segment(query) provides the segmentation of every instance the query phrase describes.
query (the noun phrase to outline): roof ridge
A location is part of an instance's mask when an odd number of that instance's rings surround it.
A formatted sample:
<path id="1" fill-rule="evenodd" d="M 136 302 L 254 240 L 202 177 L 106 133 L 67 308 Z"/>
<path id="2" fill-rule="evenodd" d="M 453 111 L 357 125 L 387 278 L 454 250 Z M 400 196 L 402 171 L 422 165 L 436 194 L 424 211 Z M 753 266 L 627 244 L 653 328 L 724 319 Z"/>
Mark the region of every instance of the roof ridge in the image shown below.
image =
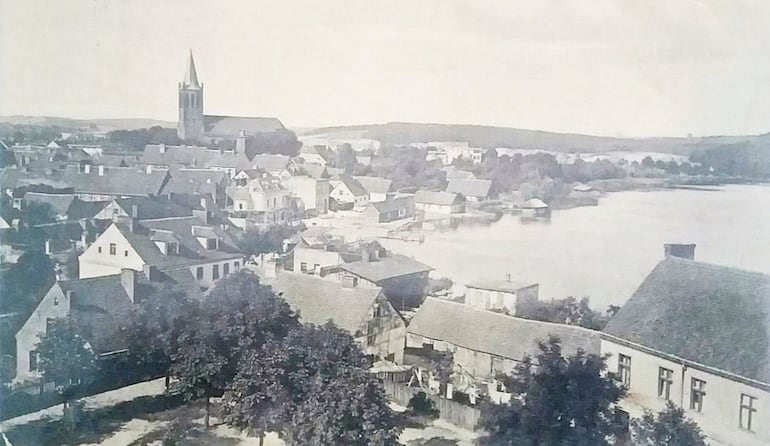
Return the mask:
<path id="1" fill-rule="evenodd" d="M 770 274 L 758 271 L 753 271 L 731 266 L 715 264 L 673 256 L 670 256 L 660 261 L 658 265 L 660 265 L 667 261 L 670 263 L 675 262 L 700 267 L 706 269 L 716 270 L 750 276 L 759 276 L 755 278 L 761 278 L 770 281 Z"/>

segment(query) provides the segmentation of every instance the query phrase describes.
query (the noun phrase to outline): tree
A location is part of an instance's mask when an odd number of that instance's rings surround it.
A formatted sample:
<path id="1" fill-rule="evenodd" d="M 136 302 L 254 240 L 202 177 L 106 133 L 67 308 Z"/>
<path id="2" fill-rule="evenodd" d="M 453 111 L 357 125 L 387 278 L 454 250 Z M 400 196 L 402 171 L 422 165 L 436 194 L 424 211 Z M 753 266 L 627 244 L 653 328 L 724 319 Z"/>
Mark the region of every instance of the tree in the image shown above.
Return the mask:
<path id="1" fill-rule="evenodd" d="M 50 322 L 44 334 L 40 335 L 40 340 L 36 347 L 38 358 L 38 366 L 46 381 L 55 383 L 64 398 L 64 407 L 66 407 L 71 397 L 71 391 L 79 385 L 88 382 L 94 377 L 96 370 L 96 362 L 95 355 L 85 339 L 81 336 L 75 323 L 71 318 L 59 318 Z"/>
<path id="2" fill-rule="evenodd" d="M 0 293 L 2 297 L 0 305 L 0 313 L 31 311 L 32 307 L 36 304 L 38 294 L 42 291 L 49 289 L 55 280 L 54 265 L 48 256 L 42 251 L 36 249 L 32 249 L 24 252 L 15 263 L 7 270 L 0 273 Z"/>
<path id="3" fill-rule="evenodd" d="M 284 300 L 275 295 L 271 289 L 260 284 L 257 276 L 243 270 L 219 281 L 199 306 L 194 306 L 190 314 L 186 314 L 171 355 L 171 374 L 178 378 L 177 387 L 189 399 L 206 397 L 206 424 L 208 428 L 210 397 L 222 395 L 236 376 L 240 362 L 251 352 L 260 349 L 266 342 L 285 337 L 289 331 L 299 325 L 297 317 Z"/>
<path id="4" fill-rule="evenodd" d="M 290 378 L 287 383 L 287 391 L 291 398 L 291 415 L 284 430 L 288 445 L 326 444 L 382 446 L 397 445 L 400 429 L 386 399 L 382 385 L 377 378 L 368 372 L 364 355 L 349 334 L 329 323 L 321 327 L 309 326 L 293 332 L 286 338 L 284 349 L 289 352 L 287 367 Z"/>
<path id="5" fill-rule="evenodd" d="M 48 203 L 31 201 L 26 203 L 21 215 L 21 220 L 27 229 L 31 228 L 35 226 L 54 222 L 56 219 L 56 212 L 52 206 Z"/>
<path id="6" fill-rule="evenodd" d="M 579 300 L 571 296 L 564 299 L 556 299 L 549 302 L 539 302 L 531 308 L 527 308 L 522 312 L 521 317 L 548 322 L 580 326 L 586 328 L 597 330 L 603 329 L 609 321 L 620 308 L 616 306 L 609 306 L 605 314 L 595 311 L 590 306 L 590 298 L 586 297 Z"/>
<path id="7" fill-rule="evenodd" d="M 697 424 L 685 416 L 683 409 L 668 401 L 664 410 L 657 414 L 647 411 L 641 419 L 632 421 L 632 445 L 637 446 L 706 446 L 705 438 Z"/>
<path id="8" fill-rule="evenodd" d="M 480 425 L 487 433 L 479 440 L 482 445 L 560 446 L 566 445 L 583 446 L 610 445 L 607 439 L 615 432 L 615 405 L 625 393 L 622 387 L 611 377 L 603 373 L 606 367 L 604 358 L 581 351 L 567 358 L 563 357 L 559 339 L 551 336 L 548 341 L 538 342 L 539 352 L 534 359 L 526 356 L 511 375 L 502 378 L 515 396 L 510 403 L 500 404 L 485 403 L 482 407 Z"/>

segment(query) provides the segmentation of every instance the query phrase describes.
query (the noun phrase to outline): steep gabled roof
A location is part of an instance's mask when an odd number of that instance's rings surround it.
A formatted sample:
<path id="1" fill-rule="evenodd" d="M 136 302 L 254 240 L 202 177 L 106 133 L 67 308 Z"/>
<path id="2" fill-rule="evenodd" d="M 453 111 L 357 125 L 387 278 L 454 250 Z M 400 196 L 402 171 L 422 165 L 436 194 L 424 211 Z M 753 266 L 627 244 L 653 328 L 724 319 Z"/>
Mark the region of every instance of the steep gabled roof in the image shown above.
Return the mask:
<path id="1" fill-rule="evenodd" d="M 32 202 L 50 205 L 57 215 L 63 216 L 67 214 L 68 210 L 76 197 L 74 194 L 55 194 L 31 192 L 26 192 L 23 199 L 27 203 Z"/>
<path id="2" fill-rule="evenodd" d="M 394 256 L 385 257 L 378 260 L 369 262 L 365 261 L 354 262 L 341 265 L 342 269 L 363 278 L 375 283 L 379 283 L 385 280 L 408 275 L 432 271 L 433 268 L 406 256 L 400 255 L 392 255 Z"/>
<path id="3" fill-rule="evenodd" d="M 525 355 L 533 356 L 538 353 L 537 341 L 546 341 L 551 334 L 560 337 L 564 355 L 571 355 L 581 349 L 588 353 L 598 354 L 600 350 L 600 332 L 585 329 L 581 327 L 550 323 L 519 318 L 486 310 L 478 309 L 458 303 L 436 298 L 427 297 L 421 306 L 407 328 L 407 332 L 436 340 L 441 340 L 464 348 L 514 360 L 521 360 Z"/>
<path id="4" fill-rule="evenodd" d="M 401 196 L 403 197 L 394 198 L 379 202 L 373 202 L 368 205 L 374 208 L 380 213 L 384 213 L 396 211 L 403 210 L 413 209 L 414 205 L 414 201 L 413 196 Z"/>
<path id="5" fill-rule="evenodd" d="M 770 276 L 727 267 L 708 264 L 670 256 L 659 263 L 642 283 L 631 298 L 612 319 L 604 331 L 609 334 L 665 353 L 766 383 L 770 383 Z"/>
<path id="6" fill-rule="evenodd" d="M 367 195 L 368 193 L 364 187 L 356 180 L 352 177 L 348 175 L 341 175 L 339 179 L 342 184 L 356 197 L 363 196 Z"/>
<path id="7" fill-rule="evenodd" d="M 357 331 L 361 330 L 366 320 L 369 312 L 381 296 L 381 289 L 377 287 L 371 288 L 363 287 L 345 288 L 338 282 L 296 274 L 285 273 L 277 275 L 277 278 L 266 281 L 278 293 L 282 293 L 282 296 L 295 311 L 299 312 L 301 320 L 306 323 L 323 324 L 331 320 L 339 327 L 354 335 Z M 386 302 L 383 298 L 379 300 Z"/>
<path id="8" fill-rule="evenodd" d="M 363 187 L 369 194 L 376 193 L 385 194 L 391 191 L 392 180 L 387 179 L 378 177 L 366 176 L 353 176 L 352 178 L 359 182 Z"/>
<path id="9" fill-rule="evenodd" d="M 156 197 L 132 197 L 128 198 L 120 198 L 113 200 L 131 217 L 135 205 L 137 213 L 136 219 L 140 220 L 144 220 L 175 217 L 184 217 L 192 215 L 192 210 L 179 204 L 164 198 Z"/>
<path id="10" fill-rule="evenodd" d="M 491 184 L 491 180 L 465 179 L 454 179 L 449 181 L 445 191 L 451 193 L 459 193 L 467 197 L 479 197 L 483 198 L 489 195 Z"/>

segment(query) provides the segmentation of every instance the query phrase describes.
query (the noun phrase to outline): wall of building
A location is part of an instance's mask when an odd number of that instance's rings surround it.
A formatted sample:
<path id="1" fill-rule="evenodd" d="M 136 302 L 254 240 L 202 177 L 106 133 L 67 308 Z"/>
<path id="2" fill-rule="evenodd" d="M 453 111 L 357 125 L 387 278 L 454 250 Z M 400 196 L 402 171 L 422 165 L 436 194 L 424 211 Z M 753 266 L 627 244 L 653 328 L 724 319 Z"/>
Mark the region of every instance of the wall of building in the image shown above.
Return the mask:
<path id="1" fill-rule="evenodd" d="M 658 412 L 664 408 L 666 401 L 658 396 L 658 377 L 660 366 L 673 371 L 670 399 L 675 403 L 685 409 L 685 414 L 697 423 L 713 443 L 734 446 L 757 446 L 770 444 L 770 392 L 702 369 L 687 365 L 602 338 L 601 345 L 601 353 L 611 355 L 608 361 L 608 371 L 618 373 L 618 354 L 623 354 L 631 358 L 631 369 L 629 393 L 621 405 L 633 417 L 640 417 L 645 409 Z M 740 402 L 742 393 L 756 398 L 756 410 L 752 418 L 752 433 L 740 428 Z M 690 409 L 692 377 L 706 382 L 702 408 L 701 412 Z"/>
<path id="2" fill-rule="evenodd" d="M 380 306 L 379 312 L 379 316 L 375 315 L 376 307 L 371 308 L 367 316 L 366 329 L 364 330 L 365 336 L 361 337 L 362 347 L 366 353 L 379 358 L 388 358 L 392 361 L 399 364 L 403 363 L 406 329 L 404 321 L 385 298 L 381 296 L 376 304 Z"/>
<path id="3" fill-rule="evenodd" d="M 216 266 L 219 274 L 219 278 L 225 277 L 227 274 L 231 274 L 243 267 L 245 262 L 245 258 L 236 258 L 232 259 L 217 261 L 206 263 L 201 263 L 189 266 L 189 270 L 200 286 L 204 288 L 209 288 L 213 286 L 218 279 L 214 277 L 214 267 Z M 198 276 L 198 270 L 202 268 L 202 276 Z M 225 265 L 227 265 L 228 273 L 225 275 Z"/>
<path id="4" fill-rule="evenodd" d="M 453 353 L 453 361 L 455 365 L 460 367 L 474 376 L 479 379 L 490 379 L 501 373 L 510 373 L 518 362 L 509 358 L 493 357 L 490 353 L 481 352 L 454 345 L 441 340 L 430 339 L 407 331 L 406 342 L 406 348 L 425 348 L 428 346 L 436 351 L 448 351 Z"/>
<path id="5" fill-rule="evenodd" d="M 16 376 L 13 382 L 22 382 L 39 378 L 40 374 L 36 371 L 29 371 L 29 352 L 35 349 L 36 345 L 39 341 L 39 335 L 45 333 L 48 318 L 54 319 L 65 317 L 69 313 L 70 303 L 58 284 L 54 284 L 49 290 L 22 327 L 16 334 Z"/>
<path id="6" fill-rule="evenodd" d="M 302 264 L 305 263 L 306 269 L 318 274 L 321 268 L 341 264 L 342 260 L 339 254 L 340 253 L 328 251 L 321 249 L 317 249 L 301 247 L 298 247 L 294 249 L 293 271 L 298 273 L 302 272 Z"/>
<path id="7" fill-rule="evenodd" d="M 136 252 L 120 232 L 115 225 L 111 225 L 85 252 L 78 257 L 79 267 L 79 278 L 99 277 L 108 275 L 119 274 L 122 268 L 129 268 L 138 271 L 142 271 L 145 262 Z M 115 243 L 116 249 L 115 255 L 110 255 L 110 245 Z"/>

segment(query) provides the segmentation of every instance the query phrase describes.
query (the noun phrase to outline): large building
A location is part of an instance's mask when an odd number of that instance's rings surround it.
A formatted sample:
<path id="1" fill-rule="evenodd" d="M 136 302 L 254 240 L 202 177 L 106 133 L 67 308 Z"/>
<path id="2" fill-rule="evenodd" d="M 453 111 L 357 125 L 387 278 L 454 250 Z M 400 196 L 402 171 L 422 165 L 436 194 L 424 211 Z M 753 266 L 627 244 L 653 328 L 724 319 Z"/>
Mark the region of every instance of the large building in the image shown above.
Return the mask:
<path id="1" fill-rule="evenodd" d="M 270 117 L 244 117 L 213 115 L 203 115 L 203 98 L 204 86 L 199 81 L 193 57 L 191 51 L 184 81 L 179 84 L 179 117 L 177 130 L 179 138 L 189 141 L 199 141 L 207 143 L 216 143 L 220 141 L 234 141 L 240 132 L 244 131 L 246 135 L 251 136 L 263 133 L 272 133 L 286 129 L 279 119 Z"/>

